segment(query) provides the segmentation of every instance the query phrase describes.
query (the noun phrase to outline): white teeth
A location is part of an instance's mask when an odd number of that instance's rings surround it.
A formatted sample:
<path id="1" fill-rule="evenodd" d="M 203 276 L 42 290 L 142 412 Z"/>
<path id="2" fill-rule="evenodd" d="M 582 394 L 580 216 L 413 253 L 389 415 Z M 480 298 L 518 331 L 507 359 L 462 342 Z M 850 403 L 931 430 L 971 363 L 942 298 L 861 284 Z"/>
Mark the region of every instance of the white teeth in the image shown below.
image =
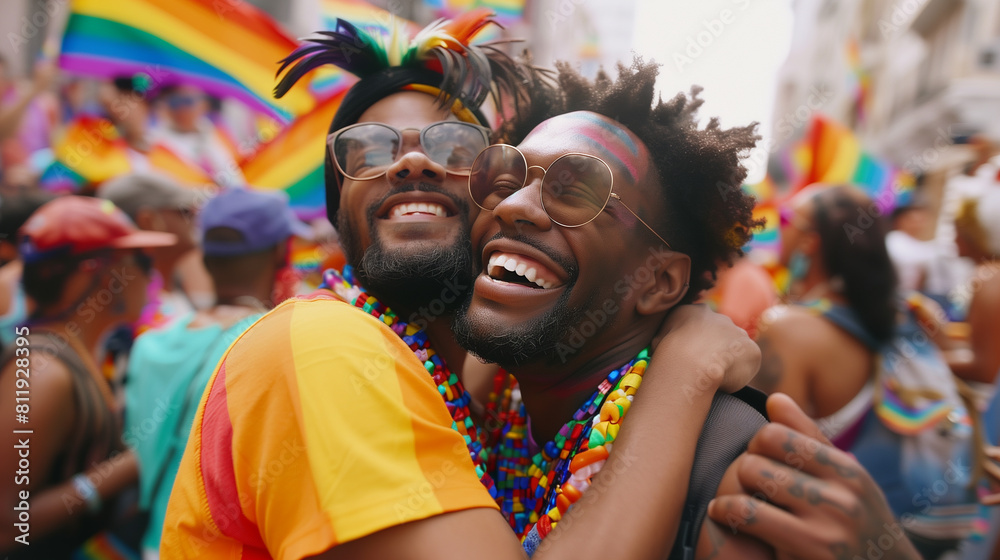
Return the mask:
<path id="1" fill-rule="evenodd" d="M 391 217 L 399 217 L 410 214 L 417 213 L 433 214 L 438 217 L 447 217 L 447 213 L 443 206 L 433 203 L 406 203 L 400 204 L 393 207 L 390 213 Z"/>
<path id="2" fill-rule="evenodd" d="M 549 289 L 553 287 L 553 283 L 538 277 L 538 272 L 536 268 L 530 267 L 524 263 L 519 263 L 515 258 L 504 255 L 494 255 L 490 257 L 487 267 L 487 274 L 494 278 L 500 278 L 502 269 L 513 272 L 520 276 L 544 289 Z"/>

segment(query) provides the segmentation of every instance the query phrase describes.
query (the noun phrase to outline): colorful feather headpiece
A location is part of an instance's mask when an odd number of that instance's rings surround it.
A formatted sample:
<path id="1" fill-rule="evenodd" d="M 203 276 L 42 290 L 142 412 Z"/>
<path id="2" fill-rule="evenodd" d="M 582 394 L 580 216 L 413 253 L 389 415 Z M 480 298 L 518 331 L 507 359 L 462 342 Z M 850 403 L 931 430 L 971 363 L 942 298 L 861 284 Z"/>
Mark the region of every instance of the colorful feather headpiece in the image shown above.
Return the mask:
<path id="1" fill-rule="evenodd" d="M 366 106 L 399 89 L 416 89 L 437 94 L 443 103 L 460 103 L 455 110 L 458 115 L 463 108 L 469 110 L 479 123 L 486 125 L 479 110 L 491 92 L 499 97 L 501 89 L 509 92 L 520 80 L 516 63 L 496 48 L 496 44 L 470 45 L 470 40 L 482 29 L 494 22 L 491 10 L 478 8 L 453 20 L 437 20 L 407 40 L 405 26 L 398 20 L 391 20 L 388 28 L 361 28 L 339 18 L 335 30 L 316 32 L 321 37 L 308 39 L 307 43 L 284 59 L 278 73 L 287 72 L 275 88 L 275 96 L 281 98 L 303 76 L 319 66 L 332 64 L 358 77 L 361 81 L 348 92 L 334 121 L 351 124 L 368 106 L 359 107 L 354 98 L 367 98 Z M 354 118 L 345 118 L 342 112 L 351 114 Z"/>
<path id="2" fill-rule="evenodd" d="M 361 28 L 339 18 L 334 31 L 322 31 L 283 60 L 277 75 L 285 74 L 275 88 L 275 96 L 280 98 L 288 92 L 296 82 L 312 70 L 327 64 L 335 65 L 361 79 L 345 95 L 330 126 L 331 132 L 356 122 L 363 112 L 379 100 L 401 90 L 414 90 L 436 95 L 444 108 L 448 106 L 459 119 L 487 126 L 491 125 L 479 109 L 492 92 L 496 106 L 503 106 L 503 100 L 510 95 L 515 110 L 525 98 L 525 86 L 529 70 L 502 52 L 497 43 L 470 45 L 470 41 L 481 29 L 494 22 L 491 10 L 478 8 L 452 20 L 437 20 L 408 40 L 406 28 L 394 19 L 387 28 Z M 339 191 L 334 167 L 327 152 L 326 174 L 327 215 L 334 224 L 339 203 Z"/>

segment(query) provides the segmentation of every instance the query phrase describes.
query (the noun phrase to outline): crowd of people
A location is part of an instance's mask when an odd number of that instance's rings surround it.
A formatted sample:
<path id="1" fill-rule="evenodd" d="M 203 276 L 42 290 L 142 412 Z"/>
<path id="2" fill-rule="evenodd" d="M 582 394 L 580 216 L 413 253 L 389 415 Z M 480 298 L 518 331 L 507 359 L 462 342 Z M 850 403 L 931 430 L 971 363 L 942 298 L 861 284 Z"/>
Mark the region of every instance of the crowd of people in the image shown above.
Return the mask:
<path id="1" fill-rule="evenodd" d="M 778 295 L 771 280 L 744 252 L 759 222 L 741 161 L 759 141 L 755 126 L 700 125 L 701 88 L 663 100 L 655 92 L 658 64 L 638 57 L 591 81 L 566 63 L 548 71 L 508 56 L 503 45 L 470 45 L 469 38 L 492 21 L 479 11 L 411 37 L 402 30 L 359 29 L 349 23 L 290 54 L 275 95 L 284 96 L 307 72 L 330 63 L 357 76 L 330 123 L 325 168 L 326 210 L 347 264 L 324 271 L 318 288 L 288 274 L 293 241 L 325 229 L 298 221 L 284 196 L 247 186 L 218 102 L 182 81 L 153 88 L 136 76 L 95 84 L 68 78 L 54 91 L 55 69 L 42 61 L 29 84 L 17 83 L 0 67 L 0 388 L 10 449 L 30 449 L 30 471 L 0 486 L 0 553 L 11 558 L 319 558 L 923 558 L 1000 559 L 1000 393 L 993 390 L 1000 367 L 1000 228 L 1000 177 L 988 148 L 965 173 L 988 183 L 958 203 L 953 221 L 957 251 L 974 272 L 958 284 L 921 253 L 931 211 L 921 199 L 909 200 L 883 219 L 870 217 L 875 202 L 851 185 L 812 185 L 782 201 L 781 260 L 790 278 L 788 294 Z M 107 122 L 125 161 L 109 176 L 73 172 L 51 139 L 88 118 Z M 24 469 L 27 453 L 5 453 L 0 465 L 11 475 Z M 162 147 L 185 166 L 165 167 L 156 155 Z"/>

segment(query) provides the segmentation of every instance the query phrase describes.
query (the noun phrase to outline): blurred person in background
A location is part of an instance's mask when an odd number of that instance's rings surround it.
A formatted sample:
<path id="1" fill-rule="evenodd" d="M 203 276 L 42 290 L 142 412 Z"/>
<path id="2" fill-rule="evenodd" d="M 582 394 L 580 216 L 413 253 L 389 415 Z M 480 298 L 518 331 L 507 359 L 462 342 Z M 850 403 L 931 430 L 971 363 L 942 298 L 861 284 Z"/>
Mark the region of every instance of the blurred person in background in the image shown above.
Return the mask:
<path id="1" fill-rule="evenodd" d="M 896 274 L 886 248 L 884 224 L 869 213 L 873 203 L 865 194 L 851 186 L 818 184 L 806 188 L 789 201 L 790 214 L 781 232 L 781 260 L 790 270 L 792 305 L 777 307 L 765 313 L 757 339 L 762 351 L 762 367 L 752 384 L 766 391 L 786 393 L 814 418 L 837 447 L 854 453 L 886 494 L 895 514 L 911 521 L 902 525 L 921 553 L 931 559 L 955 548 L 972 530 L 972 519 L 965 516 L 965 509 L 976 509 L 970 487 L 952 478 L 946 492 L 935 496 L 934 506 L 955 505 L 950 513 L 914 498 L 913 492 L 939 478 L 947 466 L 939 455 L 912 457 L 910 435 L 902 435 L 883 415 L 881 406 L 895 379 L 881 378 L 889 372 L 904 371 L 894 364 L 884 368 L 884 350 L 893 348 L 898 336 L 920 329 L 907 320 L 897 290 Z M 923 346 L 911 346 L 907 359 L 942 377 L 920 379 L 921 385 L 900 387 L 899 392 L 912 389 L 903 406 L 908 426 L 916 430 L 944 431 L 944 420 L 965 425 L 966 411 L 958 398 L 953 379 L 936 347 L 923 338 Z M 947 418 L 926 428 L 922 416 L 913 420 L 908 414 L 921 414 L 914 394 L 942 388 L 935 381 L 943 382 L 952 392 L 939 391 L 936 398 L 948 405 Z M 972 439 L 959 439 L 954 451 L 965 466 L 971 462 Z M 967 429 L 957 425 L 956 432 L 968 435 Z M 951 394 L 958 403 L 944 401 Z"/>
<path id="2" fill-rule="evenodd" d="M 277 272 L 283 268 L 291 229 L 287 201 L 277 196 L 243 189 L 228 189 L 207 202 L 200 215 L 205 265 L 214 280 L 217 301 L 211 308 L 186 315 L 170 325 L 148 331 L 137 339 L 129 360 L 126 391 L 125 440 L 136 452 L 139 464 L 140 496 L 139 506 L 151 515 L 142 543 L 144 559 L 157 558 L 166 510 L 173 485 L 202 394 L 220 358 L 232 342 L 269 308 Z"/>
<path id="3" fill-rule="evenodd" d="M 910 201 L 897 205 L 891 216 L 891 230 L 886 235 L 886 244 L 888 252 L 896 271 L 900 290 L 909 291 L 925 291 L 926 282 L 932 262 L 935 248 L 923 239 L 930 221 L 930 215 L 925 205 L 920 201 L 911 199 Z"/>
<path id="4" fill-rule="evenodd" d="M 32 191 L 0 197 L 0 350 L 12 344 L 16 337 L 15 328 L 21 325 L 27 317 L 30 310 L 21 280 L 23 264 L 19 254 L 16 240 L 18 230 L 39 207 L 53 199 L 55 195 L 40 191 Z"/>
<path id="5" fill-rule="evenodd" d="M 231 143 L 221 130 L 208 118 L 210 103 L 204 92 L 196 87 L 188 85 L 177 85 L 164 88 L 160 100 L 163 110 L 163 119 L 152 131 L 152 142 L 163 144 L 181 158 L 204 171 L 213 181 L 223 187 L 242 186 L 246 181 L 237 163 L 237 155 Z"/>
<path id="6" fill-rule="evenodd" d="M 36 436 L 30 437 L 31 472 L 23 484 L 0 484 L 2 552 L 11 558 L 56 559 L 69 558 L 85 541 L 113 547 L 108 531 L 119 508 L 118 497 L 137 482 L 136 456 L 123 445 L 120 412 L 115 405 L 111 391 L 96 363 L 106 335 L 117 325 L 136 321 L 144 305 L 151 264 L 143 249 L 174 245 L 176 237 L 170 233 L 141 231 L 109 201 L 66 195 L 42 206 L 19 231 L 19 246 L 24 265 L 24 290 L 36 305 L 21 333 L 29 344 L 7 349 L 0 374 L 0 389 L 4 410 L 14 410 L 16 381 L 23 380 L 31 386 L 29 421 L 16 424 L 14 414 L 5 415 L 2 424 L 7 450 L 18 444 L 13 430 L 32 430 Z M 17 542 L 16 507 L 24 491 L 30 491 L 30 547 Z M 2 467 L 12 474 L 18 470 L 18 453 L 3 453 Z M 25 357 L 29 358 L 30 376 L 17 373 Z"/>
<path id="7" fill-rule="evenodd" d="M 151 278 L 149 304 L 137 328 L 139 333 L 149 328 L 162 326 L 175 318 L 189 313 L 194 307 L 192 299 L 199 296 L 202 300 L 211 299 L 211 283 L 204 271 L 200 271 L 207 279 L 199 284 L 203 293 L 187 294 L 183 289 L 187 283 L 179 276 L 178 263 L 198 250 L 195 218 L 199 204 L 204 200 L 204 194 L 198 190 L 182 186 L 170 177 L 152 172 L 143 172 L 123 175 L 105 182 L 97 191 L 97 196 L 111 201 L 129 215 L 140 230 L 168 232 L 176 236 L 177 241 L 175 245 L 149 250 L 154 262 L 154 272 Z"/>
<path id="8" fill-rule="evenodd" d="M 145 94 L 150 84 L 147 76 L 138 73 L 138 75 L 117 77 L 101 84 L 99 94 L 100 103 L 129 149 L 129 160 L 134 171 L 147 171 L 149 166 L 145 156 L 150 151 L 150 122 L 151 112 Z"/>
<path id="9" fill-rule="evenodd" d="M 0 56 L 0 167 L 7 173 L 14 167 L 26 164 L 29 157 L 33 152 L 50 147 L 52 134 L 58 123 L 59 114 L 58 103 L 54 94 L 49 91 L 55 79 L 57 71 L 54 61 L 44 60 L 37 62 L 30 83 L 20 84 L 11 77 L 9 63 Z"/>
<path id="10" fill-rule="evenodd" d="M 955 291 L 969 303 L 964 318 L 968 327 L 967 341 L 957 341 L 947 335 L 943 324 L 944 314 L 935 308 L 928 309 L 924 324 L 935 326 L 927 331 L 944 351 L 953 372 L 968 383 L 974 392 L 977 406 L 980 411 L 984 411 L 996 388 L 997 376 L 1000 371 L 1000 324 L 996 319 L 1000 311 L 1000 188 L 993 188 L 979 196 L 963 200 L 955 219 L 955 240 L 959 254 L 975 263 L 975 269 L 970 279 Z"/>

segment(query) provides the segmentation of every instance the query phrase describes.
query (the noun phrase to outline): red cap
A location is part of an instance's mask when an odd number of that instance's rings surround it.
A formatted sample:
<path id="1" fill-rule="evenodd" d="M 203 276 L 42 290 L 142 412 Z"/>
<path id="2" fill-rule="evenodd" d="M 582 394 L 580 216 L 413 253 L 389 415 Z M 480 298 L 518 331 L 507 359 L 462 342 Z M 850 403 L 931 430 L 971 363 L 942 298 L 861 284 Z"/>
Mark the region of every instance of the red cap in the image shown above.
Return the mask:
<path id="1" fill-rule="evenodd" d="M 111 201 L 79 196 L 63 196 L 45 204 L 34 213 L 19 231 L 19 250 L 25 262 L 39 261 L 54 257 L 74 256 L 101 249 L 120 249 L 171 246 L 177 242 L 177 237 L 170 233 L 139 230 L 123 211 L 117 208 Z"/>

